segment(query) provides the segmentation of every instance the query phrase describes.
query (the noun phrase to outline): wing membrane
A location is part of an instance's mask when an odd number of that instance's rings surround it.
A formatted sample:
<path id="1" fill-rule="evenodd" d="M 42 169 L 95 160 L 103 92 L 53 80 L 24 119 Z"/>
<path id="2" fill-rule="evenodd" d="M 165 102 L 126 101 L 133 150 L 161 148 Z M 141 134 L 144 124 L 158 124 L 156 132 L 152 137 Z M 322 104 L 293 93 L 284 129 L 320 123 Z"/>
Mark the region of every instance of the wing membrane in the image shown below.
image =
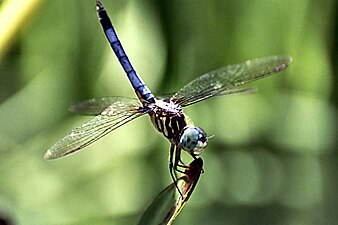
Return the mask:
<path id="1" fill-rule="evenodd" d="M 130 108 L 130 105 L 137 105 L 139 104 L 139 100 L 134 98 L 123 97 L 111 96 L 112 97 L 107 97 L 95 98 L 87 100 L 82 102 L 76 103 L 74 103 L 69 106 L 69 110 L 76 113 L 88 115 L 97 115 L 104 111 L 108 106 L 114 105 L 114 110 L 123 111 Z"/>
<path id="2" fill-rule="evenodd" d="M 147 109 L 139 107 L 141 105 L 126 105 L 121 106 L 121 102 L 115 102 L 103 111 L 103 112 L 87 122 L 71 131 L 70 133 L 55 144 L 47 151 L 45 155 L 45 159 L 53 159 L 61 157 L 72 153 L 82 149 L 92 143 L 119 127 L 128 122 L 138 117 L 147 113 Z"/>
<path id="3" fill-rule="evenodd" d="M 287 56 L 271 56 L 273 57 L 260 58 L 249 60 L 239 64 L 231 65 L 225 67 L 205 74 L 192 81 L 185 86 L 172 97 L 172 101 L 181 105 L 184 106 L 190 105 L 208 98 L 215 96 L 241 92 L 242 89 L 235 89 L 236 87 L 279 72 L 285 69 L 292 61 L 291 57 Z"/>

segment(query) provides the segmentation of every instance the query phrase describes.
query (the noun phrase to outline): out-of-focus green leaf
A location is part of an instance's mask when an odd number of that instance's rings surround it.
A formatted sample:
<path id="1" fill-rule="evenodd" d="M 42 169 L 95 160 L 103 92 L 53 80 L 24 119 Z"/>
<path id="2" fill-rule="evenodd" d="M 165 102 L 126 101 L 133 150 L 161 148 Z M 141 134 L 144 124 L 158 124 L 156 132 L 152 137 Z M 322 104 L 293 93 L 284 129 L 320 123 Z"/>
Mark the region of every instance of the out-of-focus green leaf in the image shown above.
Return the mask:
<path id="1" fill-rule="evenodd" d="M 202 172 L 203 162 L 201 158 L 198 158 L 191 162 L 185 172 L 184 175 L 177 180 L 177 189 L 175 183 L 173 183 L 167 187 L 161 192 L 157 195 L 151 204 L 147 209 L 140 220 L 138 225 L 160 225 L 158 224 L 168 225 L 172 224 L 187 202 L 193 191 L 199 179 L 201 172 Z"/>

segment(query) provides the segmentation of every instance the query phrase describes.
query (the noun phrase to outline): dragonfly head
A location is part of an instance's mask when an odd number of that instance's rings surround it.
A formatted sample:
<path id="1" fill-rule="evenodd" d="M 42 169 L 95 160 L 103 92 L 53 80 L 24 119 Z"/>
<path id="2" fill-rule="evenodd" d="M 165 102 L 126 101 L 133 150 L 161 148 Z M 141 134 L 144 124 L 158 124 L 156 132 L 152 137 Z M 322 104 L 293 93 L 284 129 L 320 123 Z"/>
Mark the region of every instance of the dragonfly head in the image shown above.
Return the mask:
<path id="1" fill-rule="evenodd" d="M 195 155 L 199 155 L 202 153 L 203 149 L 207 147 L 208 142 L 206 134 L 203 129 L 202 129 L 198 127 L 188 127 L 188 126 L 183 129 L 180 139 L 180 146 L 185 150 Z"/>

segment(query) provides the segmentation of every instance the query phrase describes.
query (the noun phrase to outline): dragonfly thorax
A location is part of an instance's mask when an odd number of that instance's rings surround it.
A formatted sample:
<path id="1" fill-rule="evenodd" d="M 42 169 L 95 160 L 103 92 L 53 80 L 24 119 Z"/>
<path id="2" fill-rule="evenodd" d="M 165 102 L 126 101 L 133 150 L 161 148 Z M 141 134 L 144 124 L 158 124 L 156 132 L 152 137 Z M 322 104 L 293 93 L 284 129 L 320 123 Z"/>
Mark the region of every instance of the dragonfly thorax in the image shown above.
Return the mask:
<path id="1" fill-rule="evenodd" d="M 152 122 L 156 129 L 166 137 L 171 143 L 175 144 L 179 144 L 180 137 L 184 128 L 187 126 L 187 122 L 186 117 L 182 111 L 181 106 L 174 103 L 169 100 L 165 99 L 162 100 L 156 99 L 154 104 L 150 104 L 148 107 L 152 109 L 149 114 Z"/>
<path id="2" fill-rule="evenodd" d="M 183 129 L 180 139 L 180 147 L 185 150 L 194 155 L 199 155 L 202 153 L 203 149 L 207 147 L 208 142 L 206 134 L 204 130 L 198 127 L 190 127 L 188 126 Z"/>
<path id="3" fill-rule="evenodd" d="M 197 155 L 201 154 L 203 150 L 207 145 L 207 137 L 205 132 L 200 128 L 188 124 L 187 118 L 183 112 L 181 106 L 172 102 L 168 99 L 160 100 L 157 99 L 153 105 L 154 107 L 150 113 L 150 117 L 152 122 L 157 130 L 163 134 L 173 144 L 178 145 L 182 149 L 188 152 L 193 155 Z"/>
<path id="4" fill-rule="evenodd" d="M 162 99 L 164 100 L 156 99 L 155 101 L 155 105 L 159 108 L 166 113 L 171 114 L 180 114 L 182 111 L 182 107 L 180 105 L 176 104 L 168 99 Z"/>

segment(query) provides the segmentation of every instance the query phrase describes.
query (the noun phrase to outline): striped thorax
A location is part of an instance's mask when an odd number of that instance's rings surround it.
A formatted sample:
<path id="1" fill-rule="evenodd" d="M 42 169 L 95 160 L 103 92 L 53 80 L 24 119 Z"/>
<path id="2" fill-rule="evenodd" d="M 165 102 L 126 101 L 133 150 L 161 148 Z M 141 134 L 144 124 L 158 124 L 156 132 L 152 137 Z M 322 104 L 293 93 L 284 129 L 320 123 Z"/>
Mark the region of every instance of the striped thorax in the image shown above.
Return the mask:
<path id="1" fill-rule="evenodd" d="M 185 116 L 182 111 L 182 109 L 179 105 L 172 103 L 169 99 L 165 99 L 161 100 L 155 99 L 155 105 L 154 110 L 150 113 L 150 117 L 152 122 L 156 129 L 160 132 L 173 143 L 175 144 L 179 143 L 179 137 L 181 132 L 187 125 L 187 121 Z"/>
<path id="2" fill-rule="evenodd" d="M 193 155 L 199 155 L 202 151 L 207 145 L 207 139 L 206 134 L 201 128 L 195 127 L 190 123 L 188 118 L 183 112 L 181 106 L 174 103 L 167 99 L 160 100 L 156 98 L 154 110 L 150 112 L 150 117 L 152 122 L 156 129 L 160 132 L 172 143 L 187 151 Z"/>

